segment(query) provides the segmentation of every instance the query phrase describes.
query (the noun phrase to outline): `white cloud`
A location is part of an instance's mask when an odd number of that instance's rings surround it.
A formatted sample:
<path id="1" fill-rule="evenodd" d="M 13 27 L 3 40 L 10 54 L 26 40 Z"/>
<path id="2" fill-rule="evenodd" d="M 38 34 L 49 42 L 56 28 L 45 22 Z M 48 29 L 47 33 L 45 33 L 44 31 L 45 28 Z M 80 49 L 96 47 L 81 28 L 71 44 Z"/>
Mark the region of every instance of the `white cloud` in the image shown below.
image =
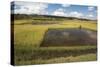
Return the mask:
<path id="1" fill-rule="evenodd" d="M 89 12 L 90 11 L 94 10 L 94 7 L 88 7 Z"/>
<path id="2" fill-rule="evenodd" d="M 94 19 L 94 20 L 98 18 L 96 17 L 92 14 L 88 14 L 87 16 L 86 14 L 86 18 L 89 19 Z"/>
<path id="3" fill-rule="evenodd" d="M 95 17 L 91 14 L 89 14 L 88 17 Z"/>
<path id="4" fill-rule="evenodd" d="M 26 14 L 43 14 L 47 13 L 46 10 L 47 7 L 48 9 L 48 4 L 44 3 L 38 3 L 24 2 L 15 2 L 15 5 L 20 5 L 21 8 L 19 9 L 15 9 L 14 11 L 15 13 Z"/>
<path id="5" fill-rule="evenodd" d="M 51 14 L 54 15 L 59 16 L 72 17 L 82 18 L 89 19 L 96 19 L 96 16 L 95 18 L 93 14 L 89 14 L 85 15 L 83 13 L 76 11 L 68 12 L 68 13 L 63 10 L 65 9 L 60 8 L 56 10 Z"/>
<path id="6" fill-rule="evenodd" d="M 84 15 L 81 13 L 76 11 L 70 12 L 68 13 L 63 10 L 65 9 L 60 8 L 56 10 L 51 14 L 53 15 L 60 16 L 71 17 L 75 17 L 82 18 Z"/>
<path id="7" fill-rule="evenodd" d="M 70 7 L 72 5 L 66 4 L 62 4 L 62 7 Z"/>
<path id="8" fill-rule="evenodd" d="M 98 18 L 96 17 L 92 14 L 86 14 L 88 15 L 84 15 L 80 18 L 90 19 L 95 20 Z"/>
<path id="9" fill-rule="evenodd" d="M 71 13 L 70 11 L 69 16 L 74 17 L 83 17 L 83 14 L 79 12 L 75 11 L 72 12 Z"/>
<path id="10" fill-rule="evenodd" d="M 61 16 L 66 16 L 65 11 L 64 13 L 64 9 L 60 8 L 56 10 L 52 13 L 52 15 Z"/>

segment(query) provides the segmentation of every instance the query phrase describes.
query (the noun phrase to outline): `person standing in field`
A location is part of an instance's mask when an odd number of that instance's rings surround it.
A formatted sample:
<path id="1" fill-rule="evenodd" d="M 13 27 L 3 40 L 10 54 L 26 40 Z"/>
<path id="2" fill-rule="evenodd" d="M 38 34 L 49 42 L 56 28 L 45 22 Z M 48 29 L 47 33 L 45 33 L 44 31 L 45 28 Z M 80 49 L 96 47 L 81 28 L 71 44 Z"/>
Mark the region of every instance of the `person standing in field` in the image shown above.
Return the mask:
<path id="1" fill-rule="evenodd" d="M 82 29 L 82 26 L 80 24 L 79 29 Z"/>

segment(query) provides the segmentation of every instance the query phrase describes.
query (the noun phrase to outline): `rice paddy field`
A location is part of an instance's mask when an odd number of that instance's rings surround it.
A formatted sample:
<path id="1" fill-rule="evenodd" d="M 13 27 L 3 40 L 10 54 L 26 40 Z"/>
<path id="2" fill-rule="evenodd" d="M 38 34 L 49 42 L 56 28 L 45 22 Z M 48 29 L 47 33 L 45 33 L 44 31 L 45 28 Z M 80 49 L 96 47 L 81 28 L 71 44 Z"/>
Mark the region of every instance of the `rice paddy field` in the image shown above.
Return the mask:
<path id="1" fill-rule="evenodd" d="M 66 63 L 66 62 L 95 61 L 97 60 L 97 24 L 96 21 L 86 21 L 86 20 L 78 20 L 76 19 L 76 20 L 69 20 L 67 19 L 67 20 L 59 20 L 60 21 L 54 20 L 50 22 L 50 20 L 48 21 L 47 19 L 46 21 L 41 21 L 41 20 L 32 20 L 32 19 L 28 19 L 28 20 L 26 20 L 24 19 L 24 20 L 14 20 L 14 24 L 11 25 L 14 26 L 14 30 L 13 33 L 14 33 L 14 62 L 15 62 L 15 65 L 29 65 L 29 64 L 50 64 L 50 63 Z M 76 35 L 77 33 L 75 33 L 75 35 L 73 34 L 70 36 L 69 38 L 64 37 L 64 36 L 69 36 L 68 33 L 65 32 L 65 33 L 63 33 L 63 35 L 60 34 L 60 33 L 62 33 L 62 31 L 59 32 L 59 30 L 64 29 L 64 31 L 63 32 L 66 31 L 67 29 L 78 29 L 82 31 L 82 29 L 88 29 L 88 30 L 91 30 L 91 31 L 87 31 L 87 33 L 89 33 L 90 34 L 84 37 L 84 35 L 83 34 L 79 34 L 79 32 L 81 33 L 83 33 L 83 32 L 78 31 L 78 35 Z M 90 36 L 91 31 L 94 31 L 95 32 L 95 34 L 94 33 L 93 34 L 91 34 L 91 38 L 90 39 L 89 38 L 87 38 L 87 36 Z M 77 42 L 75 42 L 75 45 L 74 44 L 73 45 L 70 45 L 70 44 L 72 44 L 72 43 L 74 40 L 79 39 L 79 41 L 77 40 Z M 82 37 L 79 38 L 79 36 L 83 36 L 84 37 L 84 39 L 82 39 Z M 80 41 L 80 38 L 85 41 Z M 67 42 L 64 39 L 68 40 L 67 39 L 70 39 L 70 40 L 67 41 Z M 51 32 L 52 30 L 56 30 L 54 32 Z M 57 31 L 59 34 L 57 35 Z M 71 40 L 71 36 L 73 36 Z M 82 43 L 82 42 L 86 42 L 86 43 Z M 71 32 L 69 32 L 71 34 Z M 47 35 L 46 33 L 48 33 Z M 88 41 L 87 43 L 86 41 Z M 80 44 L 79 42 L 81 42 Z M 84 34 L 86 33 L 86 32 Z M 92 40 L 91 39 L 92 38 Z M 60 46 L 59 45 L 60 44 Z"/>

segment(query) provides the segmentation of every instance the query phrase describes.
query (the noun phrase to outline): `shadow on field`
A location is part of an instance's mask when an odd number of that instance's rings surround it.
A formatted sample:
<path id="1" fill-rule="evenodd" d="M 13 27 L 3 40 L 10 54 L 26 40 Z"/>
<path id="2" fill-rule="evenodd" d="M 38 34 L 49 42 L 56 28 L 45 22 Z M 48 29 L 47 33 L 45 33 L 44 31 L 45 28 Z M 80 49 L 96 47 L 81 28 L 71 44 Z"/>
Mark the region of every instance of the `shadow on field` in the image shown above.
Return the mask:
<path id="1" fill-rule="evenodd" d="M 45 34 L 44 39 L 40 46 L 43 47 L 47 47 L 54 46 L 58 47 L 59 46 L 78 46 L 91 45 L 92 46 L 93 45 L 97 45 L 97 32 L 92 30 L 85 29 L 81 29 L 81 27 L 79 28 L 65 29 L 48 29 L 48 30 Z"/>

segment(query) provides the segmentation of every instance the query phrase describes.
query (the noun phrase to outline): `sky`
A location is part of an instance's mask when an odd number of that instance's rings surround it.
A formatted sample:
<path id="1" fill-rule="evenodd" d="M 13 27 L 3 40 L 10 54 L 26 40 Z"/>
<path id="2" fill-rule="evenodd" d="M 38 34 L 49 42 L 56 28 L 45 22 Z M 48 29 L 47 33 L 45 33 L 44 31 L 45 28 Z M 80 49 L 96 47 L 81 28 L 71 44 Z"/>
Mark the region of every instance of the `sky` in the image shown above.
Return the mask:
<path id="1" fill-rule="evenodd" d="M 18 14 L 31 14 L 46 15 L 52 15 L 57 16 L 72 17 L 83 18 L 95 20 L 97 19 L 97 7 L 96 6 L 92 6 L 80 5 L 64 4 L 45 3 L 35 2 L 27 2 L 19 1 L 15 1 L 11 3 L 11 13 Z"/>

